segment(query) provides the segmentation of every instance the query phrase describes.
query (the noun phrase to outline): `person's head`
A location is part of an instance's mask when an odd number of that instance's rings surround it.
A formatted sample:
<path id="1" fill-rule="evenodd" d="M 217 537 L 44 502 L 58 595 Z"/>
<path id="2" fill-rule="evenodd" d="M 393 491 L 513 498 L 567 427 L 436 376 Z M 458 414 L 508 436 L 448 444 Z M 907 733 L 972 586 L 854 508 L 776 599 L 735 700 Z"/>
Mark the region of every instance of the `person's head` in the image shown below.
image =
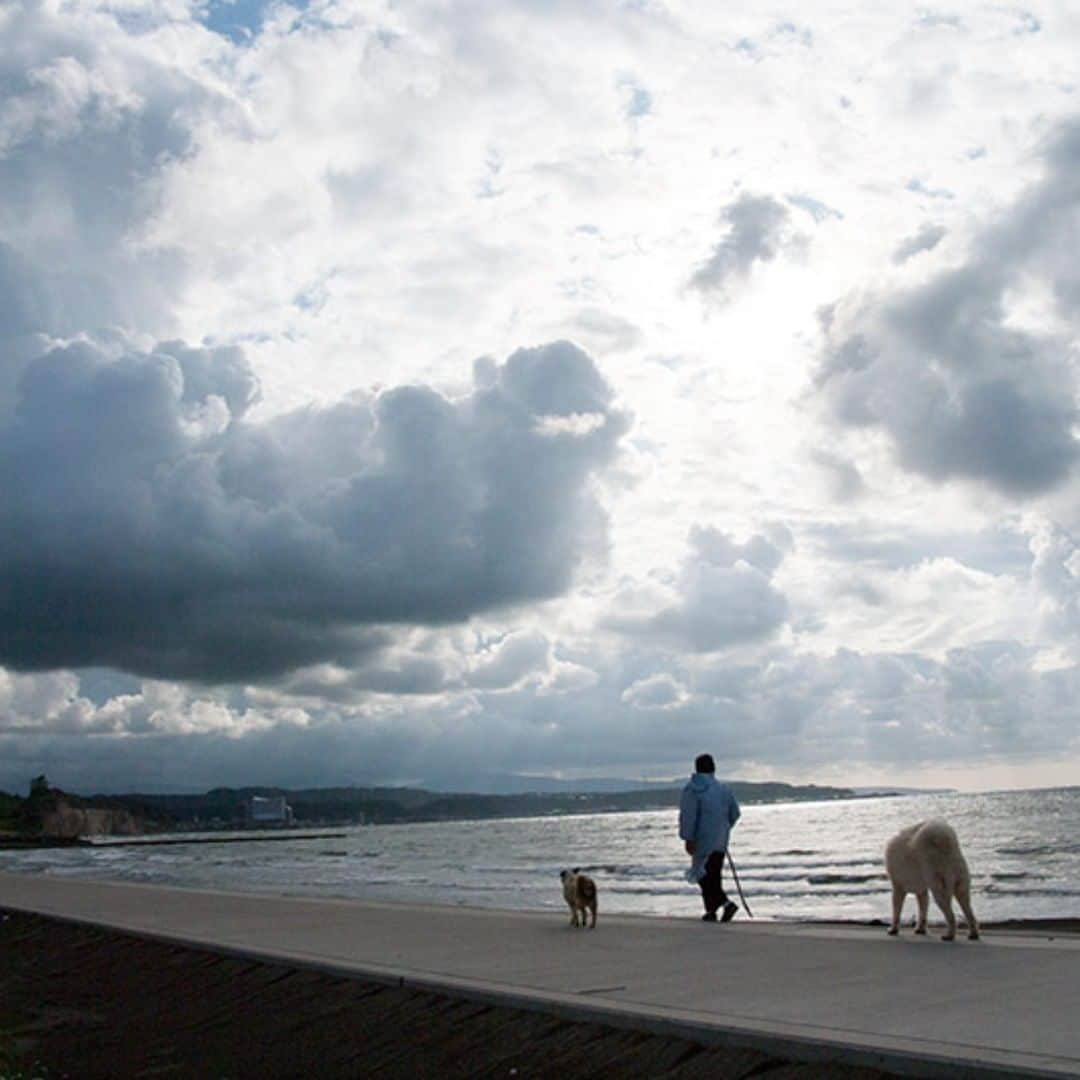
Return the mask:
<path id="1" fill-rule="evenodd" d="M 713 757 L 709 754 L 705 753 L 698 756 L 695 760 L 694 766 L 697 773 L 715 774 L 715 763 Z"/>

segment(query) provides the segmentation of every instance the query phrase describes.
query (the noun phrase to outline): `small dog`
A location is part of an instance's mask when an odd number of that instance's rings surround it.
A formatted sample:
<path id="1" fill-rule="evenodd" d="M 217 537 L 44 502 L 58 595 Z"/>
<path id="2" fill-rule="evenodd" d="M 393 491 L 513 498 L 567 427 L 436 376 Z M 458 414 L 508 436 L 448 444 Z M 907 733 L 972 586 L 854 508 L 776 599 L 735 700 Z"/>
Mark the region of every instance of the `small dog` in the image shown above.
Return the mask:
<path id="1" fill-rule="evenodd" d="M 934 819 L 905 828 L 890 840 L 885 849 L 886 868 L 892 885 L 892 922 L 888 933 L 895 936 L 898 932 L 903 904 L 908 892 L 915 893 L 918 904 L 918 917 L 915 934 L 925 935 L 927 931 L 928 892 L 933 894 L 936 903 L 945 916 L 948 929 L 941 940 L 950 941 L 955 940 L 957 923 L 952 906 L 953 897 L 958 901 L 966 919 L 969 940 L 979 939 L 979 926 L 970 903 L 970 874 L 955 832 L 944 820 Z"/>
<path id="2" fill-rule="evenodd" d="M 580 872 L 577 867 L 572 870 L 563 869 L 560 873 L 564 897 L 570 909 L 571 915 L 571 926 L 584 928 L 586 924 L 587 912 L 591 912 L 591 928 L 595 928 L 597 919 L 597 888 L 592 878 Z"/>

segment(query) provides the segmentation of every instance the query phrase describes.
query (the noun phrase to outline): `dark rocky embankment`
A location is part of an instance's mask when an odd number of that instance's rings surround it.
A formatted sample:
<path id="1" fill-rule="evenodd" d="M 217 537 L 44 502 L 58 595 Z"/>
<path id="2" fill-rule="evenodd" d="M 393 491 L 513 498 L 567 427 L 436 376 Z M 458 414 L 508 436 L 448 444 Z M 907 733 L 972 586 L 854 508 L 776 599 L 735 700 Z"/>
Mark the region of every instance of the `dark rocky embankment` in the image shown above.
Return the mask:
<path id="1" fill-rule="evenodd" d="M 542 1013 L 485 1005 L 438 995 L 239 958 L 14 912 L 0 912 L 0 1075 L 94 1078 L 172 1076 L 193 1078 L 258 1077 L 263 1080 L 289 1077 L 480 1078 L 528 1080 L 595 1077 L 747 1080 L 765 1075 L 771 1080 L 884 1080 L 886 1073 L 832 1064 L 798 1064 L 752 1050 L 696 1043 L 590 1023 L 571 1022 Z"/>

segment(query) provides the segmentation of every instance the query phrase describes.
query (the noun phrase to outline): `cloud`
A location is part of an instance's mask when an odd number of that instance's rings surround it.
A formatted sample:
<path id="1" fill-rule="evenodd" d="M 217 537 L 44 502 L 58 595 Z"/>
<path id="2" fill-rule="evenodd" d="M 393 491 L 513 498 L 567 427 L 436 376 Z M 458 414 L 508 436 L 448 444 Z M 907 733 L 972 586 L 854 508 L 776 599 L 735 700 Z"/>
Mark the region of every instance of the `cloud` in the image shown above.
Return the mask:
<path id="1" fill-rule="evenodd" d="M 947 231 L 944 226 L 932 224 L 926 224 L 915 234 L 902 241 L 894 251 L 892 258 L 893 264 L 901 264 L 923 252 L 933 250 L 946 235 Z"/>
<path id="2" fill-rule="evenodd" d="M 860 471 L 853 462 L 824 449 L 814 448 L 811 452 L 811 459 L 825 477 L 830 497 L 841 502 L 852 501 L 864 493 L 866 486 Z"/>
<path id="3" fill-rule="evenodd" d="M 4 297 L 0 336 L 30 331 L 64 335 L 116 325 L 166 331 L 170 302 L 185 278 L 184 262 L 174 253 L 151 249 L 142 243 L 144 229 L 159 207 L 161 170 L 194 152 L 198 120 L 210 111 L 226 126 L 240 118 L 239 110 L 200 61 L 211 59 L 198 28 L 177 23 L 170 27 L 167 50 L 153 32 L 128 33 L 110 12 L 79 4 L 58 13 L 51 4 L 7 5 L 2 19 L 5 48 L 0 56 L 0 236 L 0 279 L 17 277 L 20 288 Z M 12 303 L 22 312 L 11 320 Z"/>
<path id="4" fill-rule="evenodd" d="M 272 690 L 260 690 L 257 699 L 260 703 L 290 700 L 301 704 L 307 708 L 333 705 L 350 705 L 370 699 L 374 695 L 399 695 L 405 698 L 438 695 L 459 685 L 458 670 L 460 666 L 438 651 L 432 653 L 412 649 L 408 641 L 395 640 L 384 645 L 373 655 L 358 658 L 347 666 L 331 663 L 321 663 L 300 669 L 274 682 Z"/>
<path id="5" fill-rule="evenodd" d="M 387 699 L 359 706 L 296 704 L 263 690 L 227 695 L 146 681 L 138 689 L 94 706 L 71 673 L 17 676 L 21 727 L 13 728 L 10 690 L 0 682 L 0 788 L 18 787 L 38 771 L 75 790 L 208 787 L 242 782 L 297 786 L 371 782 L 483 771 L 626 769 L 651 776 L 681 773 L 704 745 L 712 748 L 727 775 L 740 775 L 762 761 L 793 774 L 814 777 L 842 762 L 848 772 L 877 765 L 909 775 L 920 767 L 1065 755 L 1080 748 L 1075 702 L 1080 690 L 1080 669 L 1075 664 L 1046 671 L 1033 649 L 1011 642 L 987 641 L 949 650 L 938 660 L 903 652 L 868 653 L 843 648 L 823 657 L 776 648 L 766 663 L 749 665 L 704 658 L 685 667 L 667 667 L 661 654 L 621 655 L 589 685 L 553 698 L 536 685 L 405 704 Z"/>
<path id="6" fill-rule="evenodd" d="M 1049 521 L 1037 521 L 1029 538 L 1032 557 L 1032 578 L 1039 595 L 1039 612 L 1044 631 L 1052 639 L 1074 640 L 1080 625 L 1080 545 L 1069 531 Z"/>
<path id="7" fill-rule="evenodd" d="M 688 697 L 686 689 L 669 674 L 663 673 L 639 680 L 630 685 L 621 695 L 621 700 L 635 709 L 671 709 L 685 703 Z"/>
<path id="8" fill-rule="evenodd" d="M 1000 220 L 975 235 L 966 259 L 920 282 L 848 297 L 822 314 L 824 346 L 816 378 L 816 391 L 831 417 L 844 426 L 881 431 L 903 467 L 937 483 L 955 479 L 977 482 L 1013 499 L 1031 498 L 1063 484 L 1077 458 L 1075 384 L 1070 358 L 1080 306 L 1080 275 L 1064 251 L 1076 242 L 1080 189 L 1074 180 L 1080 155 L 1080 123 L 1065 127 L 1046 153 L 1046 176 L 1005 210 Z M 1020 318 L 1016 299 L 1043 288 L 1054 311 L 1034 322 Z"/>
<path id="9" fill-rule="evenodd" d="M 1077 27 L 1015 39 L 1038 22 L 1019 11 L 984 11 L 961 27 L 971 63 L 953 64 L 957 32 L 884 7 L 851 26 L 834 12 L 790 13 L 674 11 L 659 5 L 507 5 L 493 21 L 480 7 L 316 3 L 0 3 L 0 664 L 0 771 L 21 783 L 44 768 L 94 786 L 417 778 L 442 767 L 684 768 L 704 744 L 755 770 L 936 757 L 1076 748 L 1073 663 L 1078 614 L 1071 452 L 1077 307 L 1076 148 L 1065 128 L 1047 146 L 1040 181 L 1022 145 L 1074 106 L 1060 80 L 1024 78 L 1025 70 L 1068 70 Z M 600 360 L 636 420 L 636 454 L 619 454 L 625 418 L 595 368 L 504 361 L 518 346 L 567 336 Z M 817 361 L 817 413 L 798 408 L 815 347 L 807 313 L 838 296 Z M 1021 719 L 995 742 L 960 712 L 995 695 Z M 788 520 L 800 544 L 768 528 L 747 540 L 748 522 Z M 1001 509 L 1008 499 L 1025 501 L 1024 523 Z"/>
<path id="10" fill-rule="evenodd" d="M 804 525 L 799 538 L 820 546 L 822 553 L 831 561 L 836 561 L 846 568 L 857 565 L 868 571 L 878 572 L 912 567 L 934 559 L 947 558 L 992 575 L 1014 577 L 1026 576 L 1032 562 L 1028 533 L 1011 522 L 997 521 L 977 529 L 886 522 L 860 517 L 844 523 L 821 521 Z"/>
<path id="11" fill-rule="evenodd" d="M 157 677 L 222 681 L 265 678 L 318 662 L 352 663 L 387 644 L 386 624 L 446 624 L 480 612 L 558 595 L 568 587 L 580 563 L 605 553 L 606 524 L 591 481 L 611 463 L 628 422 L 589 356 L 567 342 L 516 351 L 504 363 L 482 362 L 471 392 L 454 399 L 424 385 L 399 386 L 324 407 L 307 407 L 258 423 L 245 416 L 258 387 L 239 350 L 164 345 L 141 354 L 82 341 L 53 349 L 26 365 L 14 417 L 0 429 L 0 537 L 0 661 L 21 670 L 100 665 Z"/>
<path id="12" fill-rule="evenodd" d="M 618 81 L 618 87 L 623 98 L 623 108 L 626 119 L 633 121 L 649 115 L 652 111 L 653 105 L 653 99 L 651 93 L 637 82 L 632 76 L 623 76 Z"/>
<path id="13" fill-rule="evenodd" d="M 667 584 L 622 589 L 616 597 L 604 624 L 628 637 L 637 637 L 698 653 L 712 653 L 738 645 L 764 641 L 776 633 L 788 617 L 788 602 L 770 581 L 792 540 L 785 530 L 772 540 L 759 533 L 740 545 L 724 532 L 711 527 L 694 526 L 688 538 L 689 550 L 675 579 Z"/>
<path id="14" fill-rule="evenodd" d="M 575 338 L 584 340 L 586 344 L 593 344 L 602 351 L 621 352 L 630 350 L 641 344 L 642 336 L 640 329 L 630 320 L 599 308 L 583 308 L 576 313 L 570 323 Z"/>
<path id="15" fill-rule="evenodd" d="M 699 266 L 690 279 L 690 286 L 705 294 L 724 296 L 731 283 L 748 275 L 756 264 L 775 260 L 789 242 L 785 231 L 791 214 L 785 205 L 772 197 L 745 192 L 721 211 L 720 222 L 729 228 L 725 237 L 716 244 L 710 256 Z"/>
<path id="16" fill-rule="evenodd" d="M 816 225 L 831 219 L 843 220 L 844 216 L 842 212 L 811 196 L 801 193 L 788 193 L 785 197 L 790 204 L 808 213 Z"/>
<path id="17" fill-rule="evenodd" d="M 535 631 L 518 631 L 508 635 L 487 652 L 478 654 L 468 677 L 468 684 L 479 689 L 507 689 L 519 685 L 526 679 L 546 672 L 550 663 L 550 647 L 546 637 Z"/>

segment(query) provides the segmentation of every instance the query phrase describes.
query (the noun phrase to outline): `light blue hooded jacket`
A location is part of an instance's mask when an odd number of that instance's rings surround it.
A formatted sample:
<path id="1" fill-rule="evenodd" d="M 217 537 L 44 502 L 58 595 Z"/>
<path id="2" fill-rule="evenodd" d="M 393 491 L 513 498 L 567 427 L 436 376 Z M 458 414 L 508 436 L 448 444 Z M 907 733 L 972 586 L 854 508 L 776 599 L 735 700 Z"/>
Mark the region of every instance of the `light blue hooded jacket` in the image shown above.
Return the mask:
<path id="1" fill-rule="evenodd" d="M 727 785 L 717 781 L 712 773 L 694 773 L 682 791 L 680 806 L 679 836 L 684 841 L 694 840 L 695 850 L 690 867 L 686 875 L 689 882 L 696 883 L 704 876 L 706 863 L 710 853 L 727 850 L 731 827 L 739 820 L 741 813 L 737 800 Z"/>

